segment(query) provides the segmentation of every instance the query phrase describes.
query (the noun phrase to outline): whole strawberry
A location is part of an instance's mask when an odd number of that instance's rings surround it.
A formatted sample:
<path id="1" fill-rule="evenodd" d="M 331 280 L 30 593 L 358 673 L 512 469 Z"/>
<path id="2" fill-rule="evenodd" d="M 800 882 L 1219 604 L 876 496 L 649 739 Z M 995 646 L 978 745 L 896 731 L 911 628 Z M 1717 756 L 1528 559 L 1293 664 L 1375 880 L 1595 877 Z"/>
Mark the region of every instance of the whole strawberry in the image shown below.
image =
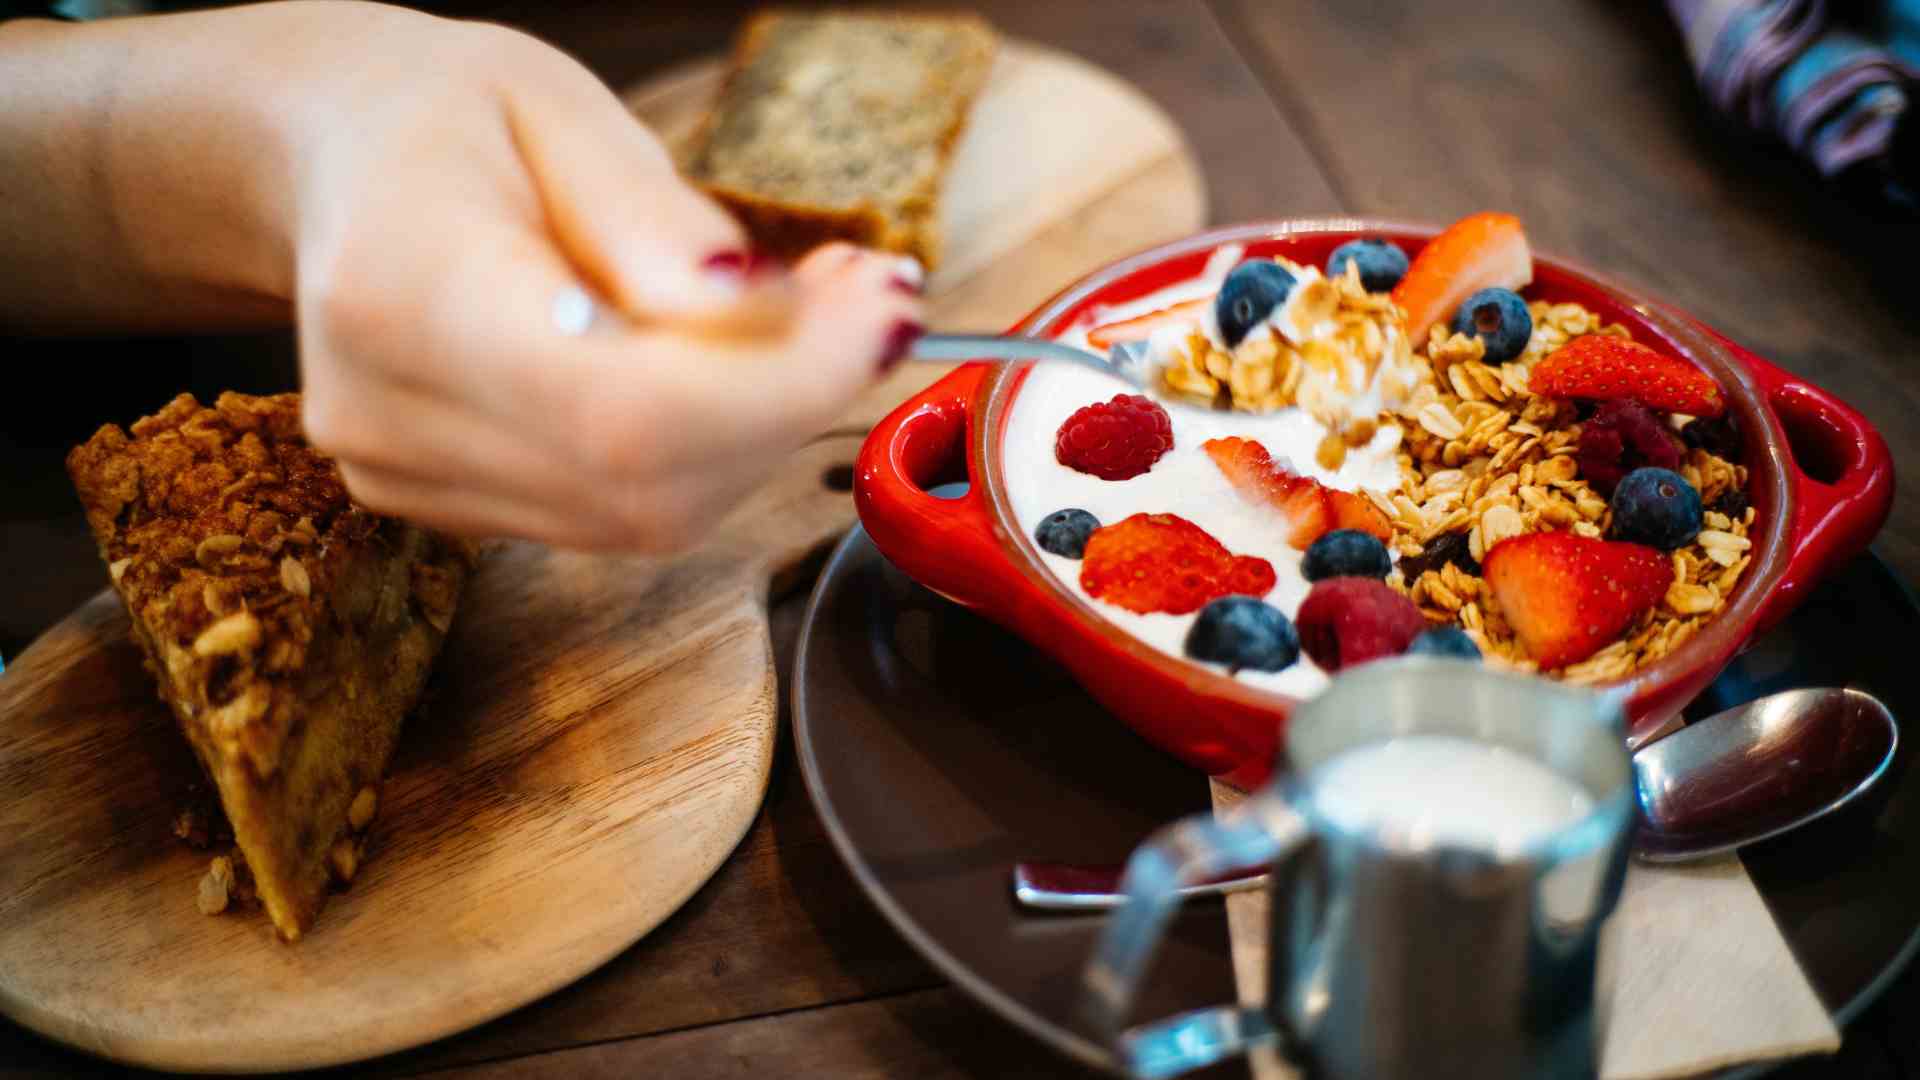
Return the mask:
<path id="1" fill-rule="evenodd" d="M 1056 437 L 1056 458 L 1062 465 L 1109 481 L 1125 480 L 1146 473 L 1174 445 L 1170 418 L 1162 407 L 1143 395 L 1118 395 L 1107 402 L 1088 405 L 1074 412 L 1060 428 Z"/>

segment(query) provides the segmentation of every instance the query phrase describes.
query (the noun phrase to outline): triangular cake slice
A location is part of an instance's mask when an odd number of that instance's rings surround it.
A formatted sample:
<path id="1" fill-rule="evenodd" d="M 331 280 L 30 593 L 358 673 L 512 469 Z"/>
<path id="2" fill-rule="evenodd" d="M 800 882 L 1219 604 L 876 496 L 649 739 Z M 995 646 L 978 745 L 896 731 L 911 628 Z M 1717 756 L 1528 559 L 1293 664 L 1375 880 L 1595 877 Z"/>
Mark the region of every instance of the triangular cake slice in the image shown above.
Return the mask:
<path id="1" fill-rule="evenodd" d="M 158 686 L 217 791 L 246 871 L 281 938 L 295 941 L 312 925 L 334 881 L 351 880 L 363 852 L 364 832 L 403 720 L 419 697 L 472 567 L 472 548 L 403 521 L 370 513 L 350 501 L 334 461 L 307 445 L 300 428 L 298 394 L 258 397 L 227 392 L 209 409 L 186 394 L 126 431 L 109 424 L 69 455 L 68 466 L 96 540 Z M 202 888 L 202 910 L 216 910 L 226 903 L 220 861 Z"/>

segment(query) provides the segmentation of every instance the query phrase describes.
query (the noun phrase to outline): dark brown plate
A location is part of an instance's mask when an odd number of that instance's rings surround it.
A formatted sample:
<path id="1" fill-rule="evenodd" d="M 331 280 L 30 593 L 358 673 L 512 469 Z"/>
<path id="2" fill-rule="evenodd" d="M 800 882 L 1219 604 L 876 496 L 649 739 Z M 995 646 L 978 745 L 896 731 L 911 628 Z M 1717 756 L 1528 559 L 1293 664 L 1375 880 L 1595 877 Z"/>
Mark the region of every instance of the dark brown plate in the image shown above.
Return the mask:
<path id="1" fill-rule="evenodd" d="M 805 780 L 835 845 L 862 886 L 899 932 L 955 983 L 1008 1020 L 1078 1060 L 1105 1068 L 1108 1057 L 1074 1011 L 1079 971 L 1101 925 L 1098 916 L 1040 916 L 1014 908 L 1007 870 L 1021 856 L 1117 862 L 1155 825 L 1210 806 L 1205 780 L 1135 737 L 1091 700 L 1054 664 L 1010 634 L 925 590 L 891 567 L 857 527 L 831 556 L 811 601 L 792 679 L 795 738 Z M 1920 785 L 1905 767 L 1912 740 L 1903 739 L 1901 759 L 1877 796 L 1856 809 L 1746 851 L 1742 857 L 1813 984 L 1843 1024 L 1859 1014 L 1903 967 L 1920 941 Z M 1702 715 L 1778 689 L 1812 685 L 1855 685 L 1881 696 L 1898 716 L 1920 714 L 1906 649 L 1861 647 L 1864 642 L 1911 642 L 1920 634 L 1920 609 L 1882 563 L 1867 556 L 1822 587 L 1796 615 L 1735 662 L 1688 714 Z M 1233 996 L 1224 907 L 1193 904 L 1160 957 L 1143 1017 L 1226 1001 Z"/>

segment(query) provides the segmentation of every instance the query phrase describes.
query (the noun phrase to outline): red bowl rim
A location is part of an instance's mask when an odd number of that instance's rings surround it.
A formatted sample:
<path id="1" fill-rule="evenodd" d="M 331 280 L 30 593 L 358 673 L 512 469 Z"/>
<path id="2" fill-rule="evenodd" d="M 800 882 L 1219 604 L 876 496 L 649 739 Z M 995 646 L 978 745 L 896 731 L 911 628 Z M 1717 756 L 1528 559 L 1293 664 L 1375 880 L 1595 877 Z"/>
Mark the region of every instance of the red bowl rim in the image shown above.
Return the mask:
<path id="1" fill-rule="evenodd" d="M 1667 346 L 1713 375 L 1728 391 L 1729 407 L 1746 432 L 1748 492 L 1756 508 L 1750 563 L 1725 606 L 1678 648 L 1625 678 L 1593 684 L 1633 702 L 1657 698 L 1662 690 L 1707 670 L 1717 671 L 1745 643 L 1766 599 L 1789 569 L 1794 512 L 1793 467 L 1786 435 L 1745 365 L 1696 321 L 1568 260 L 1535 252 L 1535 263 L 1605 294 L 1633 314 Z M 989 373 L 980 386 L 970 451 L 1009 560 L 1027 578 L 1073 615 L 1082 628 L 1121 652 L 1178 680 L 1194 693 L 1285 713 L 1300 699 L 1256 686 L 1160 651 L 1105 617 L 1054 574 L 1015 517 L 1008 500 L 1000 452 L 1008 407 L 1031 365 L 1004 365 Z M 1016 333 L 1042 337 L 1111 286 L 1170 260 L 1232 243 L 1248 244 L 1314 234 L 1387 235 L 1423 240 L 1441 231 L 1432 225 L 1371 218 L 1339 217 L 1277 220 L 1227 226 L 1172 241 L 1110 263 L 1069 285 L 1015 326 Z"/>

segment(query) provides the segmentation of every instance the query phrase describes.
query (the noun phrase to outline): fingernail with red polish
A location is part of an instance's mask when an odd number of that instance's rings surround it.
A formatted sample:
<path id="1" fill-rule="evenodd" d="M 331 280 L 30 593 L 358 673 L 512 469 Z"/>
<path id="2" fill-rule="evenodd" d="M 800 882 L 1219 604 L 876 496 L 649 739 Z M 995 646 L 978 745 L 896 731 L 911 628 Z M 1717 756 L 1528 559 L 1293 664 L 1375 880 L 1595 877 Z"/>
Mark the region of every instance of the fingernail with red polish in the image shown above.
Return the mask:
<path id="1" fill-rule="evenodd" d="M 899 268 L 890 282 L 892 288 L 907 295 L 918 296 L 924 292 L 925 273 L 918 259 L 910 256 L 900 258 L 898 264 Z"/>
<path id="2" fill-rule="evenodd" d="M 712 255 L 701 262 L 702 269 L 710 278 L 731 285 L 737 286 L 758 278 L 778 273 L 783 269 L 783 265 L 777 257 L 760 250 L 743 251 L 737 250 L 725 250 Z"/>
<path id="3" fill-rule="evenodd" d="M 890 372 L 904 360 L 914 342 L 924 335 L 925 327 L 917 321 L 901 320 L 895 324 L 888 336 L 879 360 L 879 369 L 882 374 Z"/>
<path id="4" fill-rule="evenodd" d="M 752 258 L 748 252 L 736 250 L 727 250 L 713 254 L 702 262 L 702 269 L 711 275 L 725 277 L 745 277 Z"/>

